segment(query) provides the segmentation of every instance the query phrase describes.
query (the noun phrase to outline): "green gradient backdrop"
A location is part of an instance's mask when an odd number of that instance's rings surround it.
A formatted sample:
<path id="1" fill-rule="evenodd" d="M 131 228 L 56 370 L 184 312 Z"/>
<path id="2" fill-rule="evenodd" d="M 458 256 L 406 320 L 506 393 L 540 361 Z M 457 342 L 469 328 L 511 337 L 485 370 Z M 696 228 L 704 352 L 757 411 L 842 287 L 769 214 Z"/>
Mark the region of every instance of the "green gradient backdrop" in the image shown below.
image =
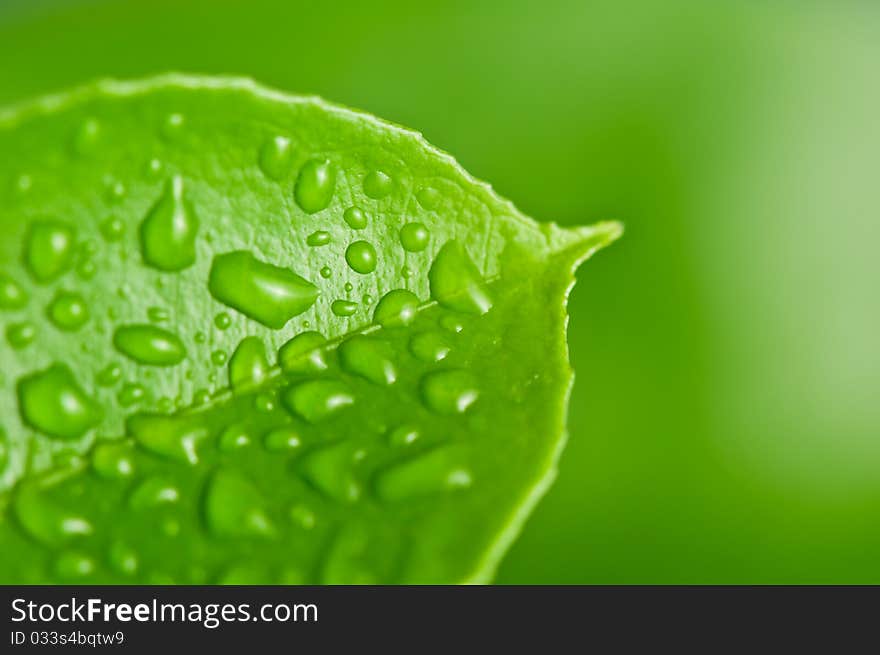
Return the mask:
<path id="1" fill-rule="evenodd" d="M 168 70 L 245 74 L 286 90 L 321 95 L 418 129 L 536 218 L 573 224 L 613 217 L 627 222 L 626 239 L 584 267 L 571 302 L 571 351 L 578 377 L 572 399 L 569 442 L 558 483 L 539 508 L 500 571 L 499 582 L 545 583 L 716 582 L 880 582 L 880 234 L 880 5 L 874 2 L 833 2 L 496 0 L 492 2 L 245 2 L 0 0 L 0 102 L 14 101 L 104 75 L 133 76 Z"/>

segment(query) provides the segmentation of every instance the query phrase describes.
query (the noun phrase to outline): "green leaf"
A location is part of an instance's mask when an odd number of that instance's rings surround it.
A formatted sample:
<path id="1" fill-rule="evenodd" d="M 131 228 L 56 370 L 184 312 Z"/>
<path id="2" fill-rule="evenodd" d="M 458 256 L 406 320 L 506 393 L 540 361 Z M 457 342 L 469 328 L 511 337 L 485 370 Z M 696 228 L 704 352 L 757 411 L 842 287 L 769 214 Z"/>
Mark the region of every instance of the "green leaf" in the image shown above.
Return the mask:
<path id="1" fill-rule="evenodd" d="M 0 444 L 0 582 L 114 582 L 447 583 L 488 581 L 508 544 L 551 479 L 564 441 L 566 404 L 571 380 L 565 341 L 565 303 L 575 266 L 621 233 L 614 222 L 573 230 L 533 222 L 413 132 L 316 99 L 281 95 L 241 80 L 171 76 L 136 83 L 104 82 L 0 113 L 1 313 L 8 341 L 0 346 L 2 440 Z"/>

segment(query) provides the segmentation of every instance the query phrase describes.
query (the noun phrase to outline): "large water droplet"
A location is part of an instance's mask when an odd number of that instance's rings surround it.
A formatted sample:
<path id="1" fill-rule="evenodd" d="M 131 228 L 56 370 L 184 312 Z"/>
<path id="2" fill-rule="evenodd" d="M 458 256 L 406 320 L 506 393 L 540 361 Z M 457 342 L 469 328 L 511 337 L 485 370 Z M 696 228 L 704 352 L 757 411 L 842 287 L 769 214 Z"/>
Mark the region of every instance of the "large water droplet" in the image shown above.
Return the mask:
<path id="1" fill-rule="evenodd" d="M 361 230 L 366 227 L 368 220 L 366 213 L 358 207 L 351 207 L 346 209 L 343 215 L 343 218 L 350 228 L 357 230 Z"/>
<path id="2" fill-rule="evenodd" d="M 45 496 L 36 482 L 26 481 L 19 485 L 12 502 L 13 513 L 26 534 L 43 544 L 56 547 L 67 543 L 76 538 L 91 534 L 93 530 L 91 523 L 80 513 L 58 506 Z"/>
<path id="3" fill-rule="evenodd" d="M 430 331 L 428 332 L 418 333 L 411 338 L 409 346 L 410 352 L 418 359 L 427 363 L 434 363 L 445 359 L 451 349 L 449 344 L 445 337 L 441 333 Z"/>
<path id="4" fill-rule="evenodd" d="M 367 196 L 374 199 L 381 199 L 391 193 L 393 186 L 393 179 L 386 173 L 380 170 L 376 170 L 369 173 L 365 176 L 363 186 L 364 191 Z"/>
<path id="5" fill-rule="evenodd" d="M 412 498 L 466 488 L 471 485 L 472 477 L 468 469 L 461 464 L 462 455 L 450 447 L 441 447 L 402 462 L 395 464 L 377 475 L 375 481 L 376 494 L 380 499 L 390 502 L 407 500 Z"/>
<path id="6" fill-rule="evenodd" d="M 23 421 L 32 427 L 50 436 L 65 439 L 77 439 L 100 422 L 102 415 L 101 407 L 80 387 L 67 365 L 55 364 L 46 369 L 22 378 L 18 383 L 19 406 Z"/>
<path id="7" fill-rule="evenodd" d="M 460 244 L 455 241 L 449 241 L 439 251 L 432 265 L 429 275 L 431 294 L 440 304 L 457 311 L 475 314 L 484 314 L 491 309 L 492 303 L 487 286 L 476 267 Z"/>
<path id="8" fill-rule="evenodd" d="M 126 423 L 127 432 L 144 449 L 158 455 L 174 460 L 195 465 L 198 461 L 197 446 L 208 434 L 207 427 L 181 417 L 177 417 L 158 414 L 136 414 L 129 417 Z"/>
<path id="9" fill-rule="evenodd" d="M 326 338 L 316 331 L 308 331 L 295 336 L 281 347 L 278 354 L 278 364 L 287 372 L 312 372 L 327 369 L 327 364 L 323 348 L 326 344 Z"/>
<path id="10" fill-rule="evenodd" d="M 318 297 L 319 291 L 315 285 L 288 269 L 277 267 L 260 261 L 245 251 L 237 251 L 216 256 L 213 261 L 209 281 L 209 290 L 216 299 L 268 327 L 280 329 L 292 318 L 308 310 Z"/>
<path id="11" fill-rule="evenodd" d="M 352 301 L 337 299 L 331 305 L 331 310 L 334 315 L 341 317 L 349 317 L 356 313 L 358 308 L 358 304 Z"/>
<path id="12" fill-rule="evenodd" d="M 198 220 L 192 207 L 185 197 L 183 178 L 176 176 L 168 181 L 162 195 L 148 213 L 140 226 L 140 235 L 142 254 L 146 264 L 162 271 L 172 272 L 182 270 L 192 265 L 196 258 L 195 246 L 198 229 Z"/>
<path id="13" fill-rule="evenodd" d="M 354 463 L 363 455 L 351 444 L 343 442 L 327 446 L 308 454 L 302 461 L 300 465 L 300 470 L 304 478 L 316 489 L 332 500 L 348 503 L 356 501 L 361 496 L 361 488 L 353 474 Z"/>
<path id="14" fill-rule="evenodd" d="M 283 391 L 281 397 L 282 402 L 287 409 L 310 423 L 316 423 L 333 415 L 342 409 L 354 403 L 354 398 L 347 386 L 340 381 L 323 379 L 304 382 L 288 388 Z"/>
<path id="15" fill-rule="evenodd" d="M 15 310 L 23 308 L 28 303 L 28 294 L 19 283 L 10 276 L 4 273 L 0 273 L 0 309 L 7 310 Z"/>
<path id="16" fill-rule="evenodd" d="M 294 196 L 297 203 L 305 212 L 312 214 L 325 209 L 330 203 L 334 194 L 336 179 L 336 169 L 329 161 L 314 159 L 305 163 L 297 176 L 294 191 Z"/>
<path id="17" fill-rule="evenodd" d="M 364 241 L 355 241 L 348 246 L 345 253 L 345 258 L 351 269 L 361 274 L 368 274 L 375 270 L 377 262 L 376 252 L 374 246 L 368 242 Z"/>
<path id="18" fill-rule="evenodd" d="M 167 330 L 148 324 L 136 324 L 119 327 L 114 333 L 113 342 L 117 350 L 131 359 L 143 365 L 160 366 L 172 366 L 180 363 L 186 356 L 186 350 L 179 337 Z"/>
<path id="19" fill-rule="evenodd" d="M 416 317 L 419 306 L 419 299 L 414 293 L 403 289 L 397 289 L 389 292 L 382 297 L 374 311 L 373 320 L 384 327 L 401 326 L 409 325 Z"/>
<path id="20" fill-rule="evenodd" d="M 223 538 L 264 537 L 273 536 L 275 529 L 263 506 L 263 499 L 255 487 L 240 474 L 230 469 L 220 469 L 214 473 L 208 483 L 204 501 L 205 517 L 209 529 L 215 536 Z"/>
<path id="21" fill-rule="evenodd" d="M 321 230 L 314 232 L 307 237 L 306 244 L 312 247 L 318 247 L 328 245 L 331 241 L 331 236 L 329 232 Z"/>
<path id="22" fill-rule="evenodd" d="M 6 329 L 6 335 L 7 341 L 12 348 L 16 350 L 20 350 L 26 347 L 32 343 L 36 336 L 36 329 L 34 325 L 28 321 L 9 324 Z"/>
<path id="23" fill-rule="evenodd" d="M 377 384 L 389 385 L 395 382 L 397 378 L 397 373 L 391 358 L 391 350 L 388 344 L 367 336 L 355 335 L 343 342 L 338 349 L 342 368 L 347 372 L 364 378 Z"/>
<path id="24" fill-rule="evenodd" d="M 41 283 L 52 281 L 68 270 L 73 265 L 75 231 L 72 226 L 64 222 L 47 220 L 31 223 L 25 242 L 24 259 L 26 267 L 34 279 Z"/>
<path id="25" fill-rule="evenodd" d="M 251 336 L 243 339 L 238 346 L 229 361 L 229 377 L 231 387 L 236 390 L 260 384 L 266 379 L 269 373 L 270 367 L 262 340 L 257 337 Z"/>
<path id="26" fill-rule="evenodd" d="M 277 181 L 283 179 L 288 174 L 291 165 L 292 151 L 291 142 L 289 138 L 281 136 L 275 136 L 264 143 L 259 154 L 259 165 L 264 174 L 271 179 Z"/>
<path id="27" fill-rule="evenodd" d="M 403 226 L 400 231 L 400 241 L 404 249 L 410 252 L 418 252 L 423 250 L 427 247 L 430 236 L 426 227 L 420 223 L 412 222 Z"/>
<path id="28" fill-rule="evenodd" d="M 74 331 L 82 327 L 89 320 L 89 312 L 84 298 L 78 293 L 66 291 L 58 291 L 48 308 L 47 314 L 50 320 L 58 329 L 66 331 Z"/>
<path id="29" fill-rule="evenodd" d="M 423 377 L 420 387 L 423 400 L 430 409 L 440 414 L 452 415 L 465 412 L 477 399 L 479 394 L 472 376 L 465 371 L 457 370 L 446 370 L 429 373 Z"/>

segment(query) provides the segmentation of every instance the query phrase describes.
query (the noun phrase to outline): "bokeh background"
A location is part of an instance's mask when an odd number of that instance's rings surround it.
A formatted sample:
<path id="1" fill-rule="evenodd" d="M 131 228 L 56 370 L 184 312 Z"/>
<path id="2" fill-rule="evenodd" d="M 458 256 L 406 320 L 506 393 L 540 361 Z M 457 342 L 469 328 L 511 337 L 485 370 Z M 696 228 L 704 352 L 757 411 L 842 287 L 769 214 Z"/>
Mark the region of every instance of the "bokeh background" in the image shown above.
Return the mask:
<path id="1" fill-rule="evenodd" d="M 880 583 L 880 3 L 868 0 L 713 0 L 372 1 L 326 0 L 0 0 L 0 105 L 107 75 L 129 77 L 170 70 L 243 74 L 291 92 L 315 93 L 415 128 L 537 219 L 573 224 L 614 217 L 627 223 L 626 238 L 582 268 L 571 302 L 570 347 L 577 378 L 571 404 L 570 439 L 557 482 L 498 572 L 501 583 Z"/>

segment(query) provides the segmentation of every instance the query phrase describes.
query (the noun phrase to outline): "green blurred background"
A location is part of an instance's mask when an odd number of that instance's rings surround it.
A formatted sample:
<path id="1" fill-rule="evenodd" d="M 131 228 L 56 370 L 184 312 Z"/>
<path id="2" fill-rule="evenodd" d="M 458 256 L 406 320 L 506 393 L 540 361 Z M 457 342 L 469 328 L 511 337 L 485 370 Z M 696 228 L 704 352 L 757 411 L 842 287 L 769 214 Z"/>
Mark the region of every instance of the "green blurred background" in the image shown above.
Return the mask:
<path id="1" fill-rule="evenodd" d="M 627 223 L 626 238 L 583 268 L 571 300 L 570 348 L 578 379 L 572 397 L 569 445 L 556 483 L 498 573 L 502 583 L 880 583 L 880 157 L 880 3 L 851 1 L 515 0 L 432 2 L 103 0 L 0 0 L 0 104 L 108 75 L 128 77 L 169 70 L 244 74 L 284 90 L 321 95 L 415 128 L 537 219 L 573 224 L 614 217 Z"/>

